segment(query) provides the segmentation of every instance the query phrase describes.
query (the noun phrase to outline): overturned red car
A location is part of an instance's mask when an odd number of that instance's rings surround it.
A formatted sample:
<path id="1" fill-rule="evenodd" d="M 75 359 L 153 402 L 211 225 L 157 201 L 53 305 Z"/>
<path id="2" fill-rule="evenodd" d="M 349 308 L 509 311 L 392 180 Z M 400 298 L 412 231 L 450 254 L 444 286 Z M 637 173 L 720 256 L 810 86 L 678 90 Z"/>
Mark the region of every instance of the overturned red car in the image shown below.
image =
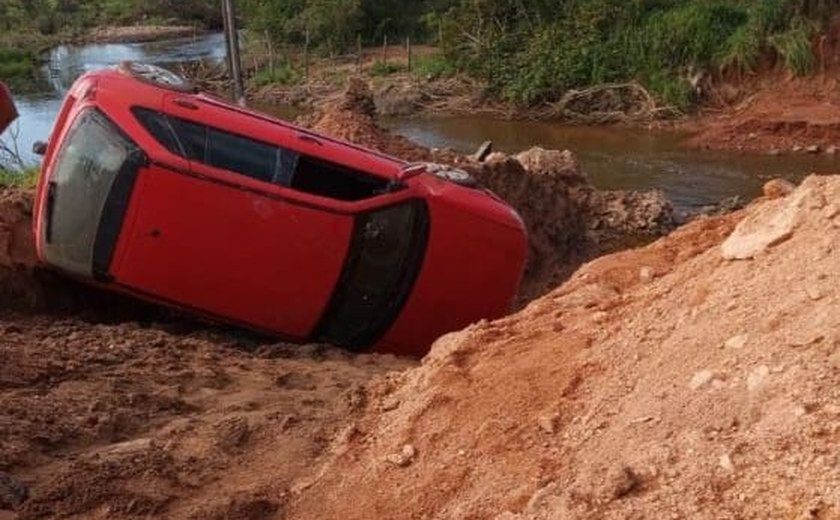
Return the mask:
<path id="1" fill-rule="evenodd" d="M 48 144 L 40 146 L 44 158 L 35 207 L 35 233 L 39 258 L 44 264 L 76 278 L 212 318 L 296 341 L 325 341 L 345 347 L 421 355 L 438 336 L 484 318 L 496 318 L 508 311 L 522 277 L 527 239 L 523 224 L 514 210 L 489 191 L 477 188 L 463 171 L 432 165 L 414 164 L 326 137 L 195 91 L 184 79 L 155 66 L 127 63 L 115 69 L 89 73 L 78 80 L 67 95 Z"/>

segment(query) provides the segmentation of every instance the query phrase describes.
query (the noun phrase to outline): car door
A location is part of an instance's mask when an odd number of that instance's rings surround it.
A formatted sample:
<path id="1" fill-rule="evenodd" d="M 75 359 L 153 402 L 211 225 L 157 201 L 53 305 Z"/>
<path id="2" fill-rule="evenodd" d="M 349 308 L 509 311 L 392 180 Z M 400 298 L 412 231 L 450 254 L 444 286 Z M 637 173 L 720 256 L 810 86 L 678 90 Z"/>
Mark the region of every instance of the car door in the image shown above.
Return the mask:
<path id="1" fill-rule="evenodd" d="M 352 235 L 354 222 L 352 215 L 323 206 L 304 204 L 286 196 L 288 190 L 273 182 L 273 172 L 281 173 L 282 159 L 275 148 L 247 137 L 204 125 L 199 121 L 222 121 L 223 116 L 213 117 L 212 108 L 203 107 L 200 119 L 193 112 L 200 109 L 173 104 L 166 109 L 176 113 L 185 125 L 192 121 L 192 137 L 183 139 L 185 152 L 191 159 L 188 172 L 160 161 L 141 175 L 132 200 L 133 221 L 125 258 L 120 267 L 119 281 L 132 289 L 222 318 L 296 338 L 305 338 L 310 335 L 327 305 L 341 273 Z"/>

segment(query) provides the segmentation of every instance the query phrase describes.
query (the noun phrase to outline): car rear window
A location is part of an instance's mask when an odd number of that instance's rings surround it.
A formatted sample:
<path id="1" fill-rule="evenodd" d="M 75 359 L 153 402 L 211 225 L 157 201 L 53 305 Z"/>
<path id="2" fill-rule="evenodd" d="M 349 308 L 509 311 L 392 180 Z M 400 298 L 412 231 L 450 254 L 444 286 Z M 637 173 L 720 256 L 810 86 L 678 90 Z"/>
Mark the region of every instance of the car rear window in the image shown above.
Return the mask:
<path id="1" fill-rule="evenodd" d="M 298 191 L 345 201 L 363 200 L 394 188 L 387 180 L 340 165 L 298 153 L 278 146 L 172 116 L 142 107 L 134 107 L 132 110 L 138 120 L 154 138 L 169 151 L 185 158 L 262 181 L 289 187 Z"/>

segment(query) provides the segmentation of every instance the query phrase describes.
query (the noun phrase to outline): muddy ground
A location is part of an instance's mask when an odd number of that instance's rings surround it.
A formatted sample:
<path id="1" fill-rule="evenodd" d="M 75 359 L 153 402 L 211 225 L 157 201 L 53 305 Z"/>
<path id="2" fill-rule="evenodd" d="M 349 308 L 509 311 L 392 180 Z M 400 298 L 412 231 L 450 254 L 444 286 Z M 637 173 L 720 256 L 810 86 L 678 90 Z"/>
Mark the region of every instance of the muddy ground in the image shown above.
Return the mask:
<path id="1" fill-rule="evenodd" d="M 369 97 L 352 93 L 311 122 L 315 128 L 414 159 L 433 159 L 463 166 L 518 207 L 531 232 L 531 257 L 519 313 L 442 337 L 423 360 L 348 353 L 323 345 L 286 345 L 91 293 L 33 269 L 29 220 L 31 194 L 0 190 L 0 519 L 71 518 L 279 519 L 284 518 L 840 518 L 840 465 L 834 448 L 840 439 L 839 283 L 840 180 L 814 177 L 793 193 L 783 184 L 746 210 L 720 217 L 701 217 L 652 245 L 604 256 L 571 272 L 588 258 L 666 233 L 675 223 L 659 195 L 595 192 L 569 153 L 535 149 L 515 157 L 497 155 L 480 162 L 444 151 L 430 152 L 382 132 L 369 112 Z"/>

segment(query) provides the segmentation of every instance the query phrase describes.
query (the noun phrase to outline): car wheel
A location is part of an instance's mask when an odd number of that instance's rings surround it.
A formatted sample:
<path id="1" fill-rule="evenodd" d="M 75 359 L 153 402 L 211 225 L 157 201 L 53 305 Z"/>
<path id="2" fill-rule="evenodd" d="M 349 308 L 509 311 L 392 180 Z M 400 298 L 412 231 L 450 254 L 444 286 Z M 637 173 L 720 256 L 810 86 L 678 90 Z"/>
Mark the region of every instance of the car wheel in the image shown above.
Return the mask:
<path id="1" fill-rule="evenodd" d="M 193 84 L 181 76 L 164 68 L 155 65 L 131 61 L 124 61 L 118 65 L 118 70 L 125 74 L 144 82 L 166 89 L 184 93 L 191 93 L 197 90 Z"/>

